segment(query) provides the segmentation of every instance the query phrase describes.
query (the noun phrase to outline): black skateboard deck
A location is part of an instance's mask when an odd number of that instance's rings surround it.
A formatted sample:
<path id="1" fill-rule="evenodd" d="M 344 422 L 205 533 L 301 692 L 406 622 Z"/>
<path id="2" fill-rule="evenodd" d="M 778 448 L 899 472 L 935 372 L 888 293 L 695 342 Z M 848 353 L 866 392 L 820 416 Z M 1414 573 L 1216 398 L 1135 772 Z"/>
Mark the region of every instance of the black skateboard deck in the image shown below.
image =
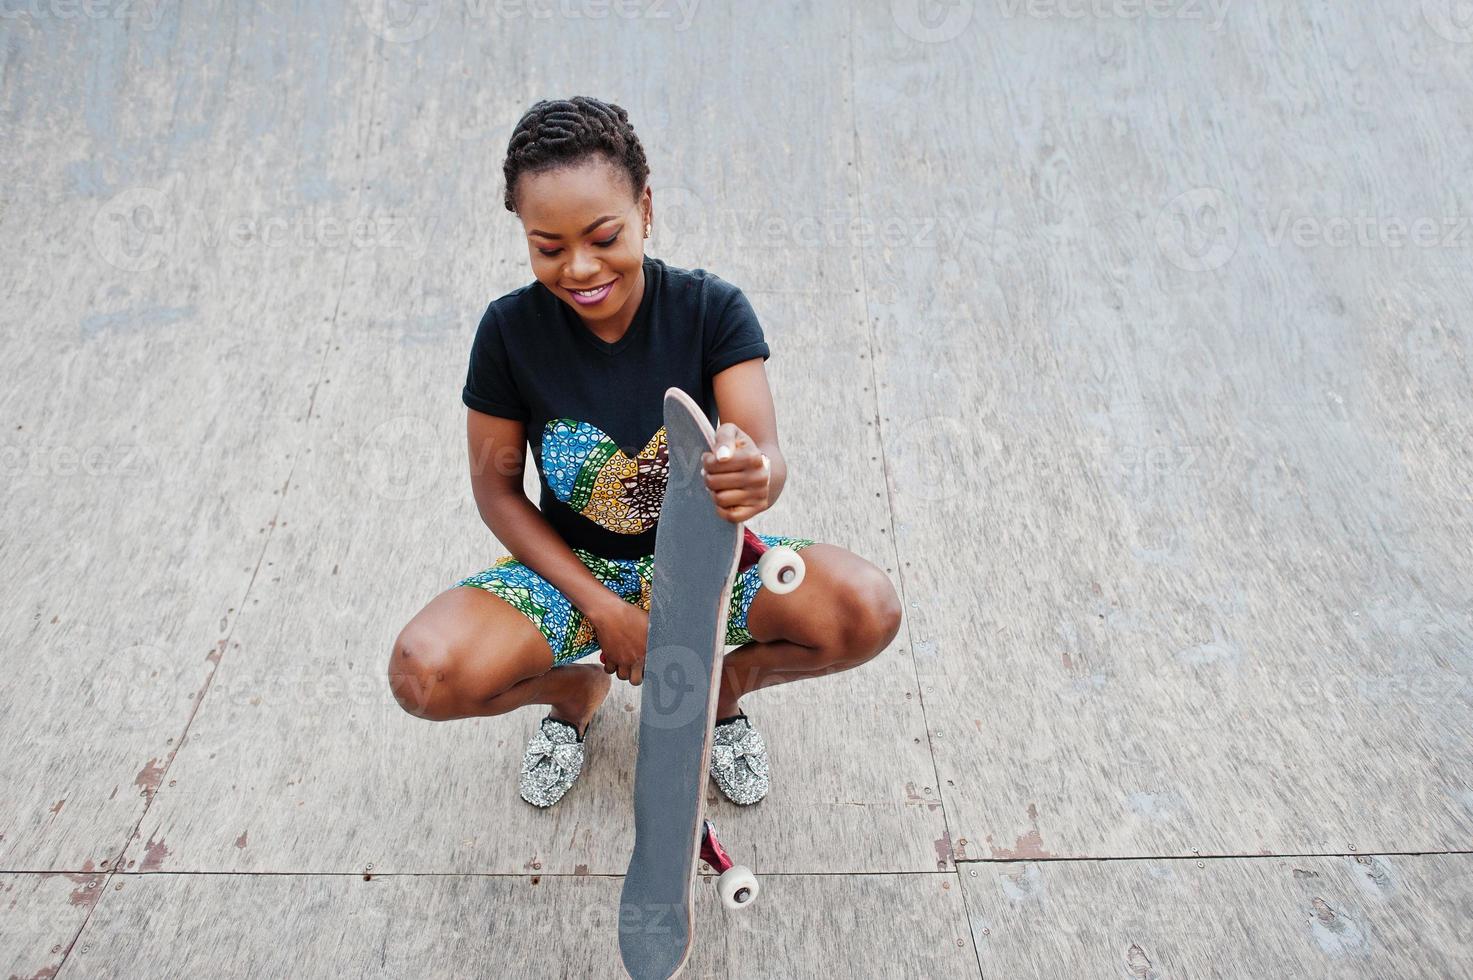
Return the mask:
<path id="1" fill-rule="evenodd" d="M 670 388 L 663 402 L 669 461 L 668 480 L 657 527 L 647 651 L 641 695 L 639 736 L 635 780 L 635 844 L 621 894 L 619 941 L 624 967 L 635 980 L 672 977 L 683 967 L 691 949 L 694 877 L 702 841 L 703 807 L 730 597 L 744 541 L 743 528 L 720 517 L 701 474 L 701 455 L 713 448 L 714 431 L 701 409 L 683 390 Z"/>

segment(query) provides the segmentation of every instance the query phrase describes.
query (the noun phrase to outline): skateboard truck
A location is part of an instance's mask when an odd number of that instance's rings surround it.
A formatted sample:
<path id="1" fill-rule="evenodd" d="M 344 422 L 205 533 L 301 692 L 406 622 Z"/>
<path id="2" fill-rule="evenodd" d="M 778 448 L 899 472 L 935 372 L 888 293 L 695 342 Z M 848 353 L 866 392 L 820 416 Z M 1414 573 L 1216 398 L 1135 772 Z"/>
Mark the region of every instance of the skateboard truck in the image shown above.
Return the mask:
<path id="1" fill-rule="evenodd" d="M 750 528 L 744 528 L 744 537 L 741 557 L 738 564 L 738 572 L 744 571 L 756 564 L 763 586 L 778 594 L 785 594 L 793 591 L 802 583 L 806 567 L 798 552 L 787 546 L 768 547 Z"/>
<path id="2" fill-rule="evenodd" d="M 708 819 L 704 819 L 703 824 L 700 857 L 719 874 L 716 884 L 718 893 L 724 906 L 729 909 L 741 909 L 754 901 L 760 891 L 760 884 L 754 873 L 744 866 L 735 865 L 725 851 L 716 835 L 713 823 Z"/>

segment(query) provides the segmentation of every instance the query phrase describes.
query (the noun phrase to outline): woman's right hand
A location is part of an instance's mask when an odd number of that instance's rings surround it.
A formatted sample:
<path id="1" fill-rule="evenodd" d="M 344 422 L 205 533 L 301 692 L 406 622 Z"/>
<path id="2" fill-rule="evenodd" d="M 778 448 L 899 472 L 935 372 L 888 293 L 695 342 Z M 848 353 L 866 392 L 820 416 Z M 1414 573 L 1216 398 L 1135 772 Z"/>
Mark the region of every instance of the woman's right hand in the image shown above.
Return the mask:
<path id="1" fill-rule="evenodd" d="M 637 686 L 642 684 L 648 632 L 648 613 L 637 605 L 620 600 L 595 616 L 590 616 L 601 650 L 600 656 L 606 673 L 616 673 L 619 678 Z"/>

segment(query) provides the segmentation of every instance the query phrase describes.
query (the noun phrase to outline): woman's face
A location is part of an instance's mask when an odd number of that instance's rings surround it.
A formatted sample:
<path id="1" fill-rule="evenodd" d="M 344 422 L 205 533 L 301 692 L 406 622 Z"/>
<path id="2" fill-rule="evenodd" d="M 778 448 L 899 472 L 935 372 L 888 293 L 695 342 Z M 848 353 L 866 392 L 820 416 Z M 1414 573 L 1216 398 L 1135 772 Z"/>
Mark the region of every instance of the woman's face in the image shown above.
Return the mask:
<path id="1" fill-rule="evenodd" d="M 603 158 L 592 158 L 576 166 L 522 177 L 517 188 L 517 212 L 527 234 L 531 264 L 536 278 L 589 323 L 617 328 L 631 323 L 643 293 L 643 240 L 645 224 L 651 219 L 652 194 L 647 186 L 632 200 L 628 179 Z"/>

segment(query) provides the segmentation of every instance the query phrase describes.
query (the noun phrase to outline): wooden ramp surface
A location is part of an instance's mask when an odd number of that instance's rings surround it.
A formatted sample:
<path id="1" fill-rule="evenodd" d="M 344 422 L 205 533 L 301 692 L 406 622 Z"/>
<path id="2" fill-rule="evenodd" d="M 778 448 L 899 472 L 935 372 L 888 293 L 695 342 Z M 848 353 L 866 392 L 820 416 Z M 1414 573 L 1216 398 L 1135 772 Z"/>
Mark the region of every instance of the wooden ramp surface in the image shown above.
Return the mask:
<path id="1" fill-rule="evenodd" d="M 896 3 L 559 9 L 553 16 L 482 3 L 142 4 L 108 12 L 25 6 L 0 18 L 0 478 L 3 482 L 0 741 L 0 976 L 616 976 L 614 912 L 629 848 L 637 695 L 619 684 L 601 712 L 580 784 L 551 812 L 533 812 L 515 793 L 519 756 L 540 712 L 432 726 L 398 710 L 383 678 L 393 636 L 430 597 L 503 553 L 477 516 L 467 483 L 460 387 L 477 318 L 488 300 L 531 279 L 519 223 L 501 207 L 501 160 L 512 124 L 534 99 L 592 93 L 627 107 L 650 156 L 656 215 L 650 251 L 677 266 L 707 268 L 745 289 L 763 321 L 790 483 L 754 529 L 836 542 L 884 567 L 902 594 L 907 620 L 892 649 L 860 670 L 759 693 L 743 702 L 770 745 L 775 788 L 759 807 L 712 806 L 733 855 L 765 878 L 758 906 L 700 933 L 687 975 L 1088 977 L 1453 976 L 1469 974 L 1473 817 L 1473 402 L 1469 201 L 1473 35 L 1449 4 L 1223 5 Z"/>

